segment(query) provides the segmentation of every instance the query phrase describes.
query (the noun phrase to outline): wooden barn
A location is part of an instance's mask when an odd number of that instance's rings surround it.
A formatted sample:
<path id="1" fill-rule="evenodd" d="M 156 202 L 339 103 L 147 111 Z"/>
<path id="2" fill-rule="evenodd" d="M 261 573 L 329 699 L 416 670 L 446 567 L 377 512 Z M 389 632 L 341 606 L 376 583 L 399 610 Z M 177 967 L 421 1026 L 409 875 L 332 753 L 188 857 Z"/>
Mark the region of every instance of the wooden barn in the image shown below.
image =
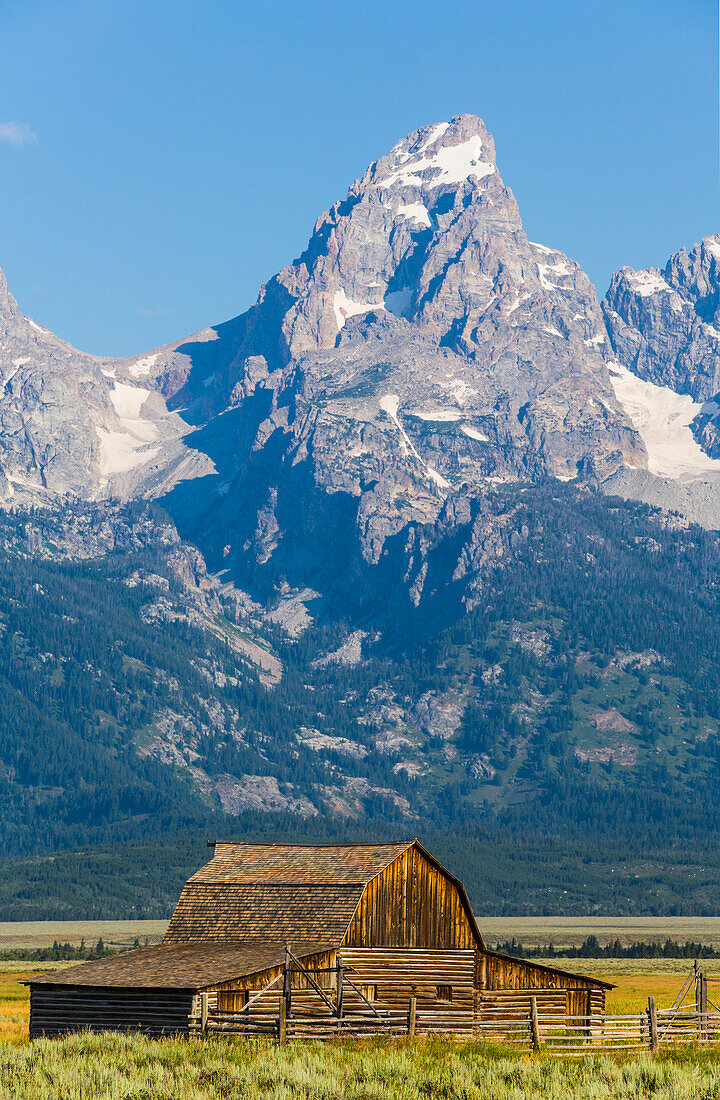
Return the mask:
<path id="1" fill-rule="evenodd" d="M 408 843 L 357 845 L 216 844 L 213 859 L 186 882 L 162 943 L 31 979 L 30 1036 L 57 1036 L 80 1028 L 138 1031 L 152 1035 L 193 1033 L 198 1027 L 252 1033 L 324 1034 L 363 1025 L 390 1028 L 411 1016 L 412 1030 L 467 1032 L 502 1014 L 527 1011 L 533 994 L 543 1013 L 602 1015 L 607 983 L 492 952 L 485 947 L 463 885 L 415 840 Z"/>

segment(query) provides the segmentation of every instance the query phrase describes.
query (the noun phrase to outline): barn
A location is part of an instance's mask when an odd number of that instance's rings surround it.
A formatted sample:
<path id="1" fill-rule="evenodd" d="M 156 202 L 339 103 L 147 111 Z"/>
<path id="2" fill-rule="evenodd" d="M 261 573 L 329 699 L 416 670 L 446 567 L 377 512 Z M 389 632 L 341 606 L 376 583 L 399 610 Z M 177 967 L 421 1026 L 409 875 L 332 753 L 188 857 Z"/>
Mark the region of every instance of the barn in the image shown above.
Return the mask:
<path id="1" fill-rule="evenodd" d="M 533 995 L 544 1012 L 576 1015 L 603 1014 L 606 982 L 496 953 L 485 946 L 463 885 L 416 841 L 394 844 L 309 845 L 216 843 L 213 859 L 187 881 L 161 944 L 31 978 L 30 1036 L 58 1036 L 77 1029 L 138 1031 L 149 1035 L 190 1034 L 209 1019 L 221 1029 L 233 1020 L 243 1020 L 248 1032 L 269 1033 L 291 1021 L 296 1033 L 321 1034 L 356 1020 L 371 1024 L 406 1018 L 411 1005 L 413 1029 L 466 1032 L 504 1012 L 526 1011 Z"/>

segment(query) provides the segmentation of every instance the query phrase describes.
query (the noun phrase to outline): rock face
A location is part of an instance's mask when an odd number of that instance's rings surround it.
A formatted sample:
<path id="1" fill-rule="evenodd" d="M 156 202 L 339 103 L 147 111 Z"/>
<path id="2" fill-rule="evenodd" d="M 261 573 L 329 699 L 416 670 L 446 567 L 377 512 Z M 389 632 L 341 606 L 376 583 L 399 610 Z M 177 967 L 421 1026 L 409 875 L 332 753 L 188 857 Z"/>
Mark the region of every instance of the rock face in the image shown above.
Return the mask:
<path id="1" fill-rule="evenodd" d="M 710 527 L 720 527 L 720 406 L 712 399 L 720 387 L 720 236 L 706 237 L 688 252 L 684 249 L 671 257 L 663 271 L 625 268 L 614 275 L 602 307 L 615 361 L 609 368 L 616 393 L 642 438 L 648 453 L 648 471 L 621 469 L 606 482 L 606 489 L 680 512 L 686 517 Z"/>
<path id="2" fill-rule="evenodd" d="M 585 272 L 562 253 L 527 240 L 514 197 L 499 175 L 492 138 L 478 117 L 464 115 L 411 133 L 350 186 L 347 196 L 319 218 L 304 254 L 265 284 L 254 307 L 233 320 L 134 359 L 110 361 L 82 355 L 21 314 L 1 282 L 0 493 L 25 495 L 70 494 L 91 498 L 158 497 L 212 565 L 250 578 L 260 592 L 322 590 L 322 578 L 345 560 L 348 580 L 388 555 L 413 563 L 412 600 L 421 600 L 425 585 L 421 529 L 499 484 L 551 476 L 677 507 L 709 524 L 720 521 L 719 462 L 706 452 L 716 446 L 713 410 L 694 425 L 704 451 L 689 427 L 716 388 L 719 239 L 709 238 L 691 252 L 673 257 L 663 275 L 624 270 L 615 277 L 602 311 Z"/>
<path id="3" fill-rule="evenodd" d="M 139 382 L 146 359 L 113 362 L 81 353 L 28 317 L 22 315 L 0 271 L 0 499 L 39 502 L 66 495 L 91 499 L 116 496 L 126 497 L 160 489 L 182 475 L 182 467 L 202 469 L 208 460 L 192 457 L 180 440 L 189 428 L 177 415 L 170 413 L 161 397 Z"/>
<path id="4" fill-rule="evenodd" d="M 644 380 L 668 387 L 677 393 L 688 394 L 701 403 L 720 391 L 720 235 L 705 238 L 688 252 L 684 249 L 672 256 L 662 272 L 653 269 L 638 271 L 625 267 L 614 275 L 603 303 L 603 311 L 614 354 L 630 370 Z"/>
<path id="5" fill-rule="evenodd" d="M 347 501 L 365 562 L 378 562 L 388 541 L 411 522 L 433 522 L 447 497 L 460 488 L 549 475 L 567 480 L 582 476 L 598 484 L 624 466 L 646 467 L 644 444 L 615 396 L 607 365 L 608 339 L 593 288 L 579 266 L 560 253 L 526 239 L 513 195 L 498 175 L 492 138 L 475 116 L 462 116 L 412 133 L 350 186 L 347 197 L 320 217 L 304 255 L 264 285 L 256 305 L 237 320 L 155 354 L 150 375 L 171 406 L 189 409 L 194 422 L 206 424 L 196 445 L 214 457 L 219 475 L 204 486 L 202 530 L 236 527 L 240 500 L 250 502 L 258 523 L 223 541 L 232 559 L 252 552 L 261 565 L 282 554 L 302 475 L 317 492 Z M 317 535 L 306 528 L 298 538 L 306 543 Z"/>

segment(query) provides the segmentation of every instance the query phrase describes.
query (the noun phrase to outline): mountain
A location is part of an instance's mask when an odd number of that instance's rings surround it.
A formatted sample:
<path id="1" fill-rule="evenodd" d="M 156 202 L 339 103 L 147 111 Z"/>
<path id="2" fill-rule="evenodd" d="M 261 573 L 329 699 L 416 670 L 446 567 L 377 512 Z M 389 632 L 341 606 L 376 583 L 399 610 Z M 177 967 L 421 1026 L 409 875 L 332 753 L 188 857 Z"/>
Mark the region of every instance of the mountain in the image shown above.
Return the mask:
<path id="1" fill-rule="evenodd" d="M 547 867 L 595 866 L 572 900 L 577 912 L 601 903 L 623 911 L 711 906 L 714 870 L 689 892 L 679 886 L 683 859 L 700 864 L 719 827 L 712 807 L 720 769 L 720 691 L 715 577 L 720 563 L 720 399 L 716 382 L 720 236 L 672 257 L 664 272 L 618 272 L 602 305 L 577 262 L 527 238 L 513 196 L 498 173 L 492 138 L 479 118 L 463 115 L 408 135 L 350 186 L 347 196 L 319 218 L 304 254 L 264 285 L 255 304 L 239 317 L 143 355 L 120 360 L 85 356 L 25 316 L 0 281 L 0 577 L 0 676 L 5 712 L 0 728 L 0 790 L 7 855 L 20 858 L 33 883 L 50 881 L 31 861 L 64 849 L 131 842 L 146 847 L 212 831 L 313 836 L 431 832 L 441 847 L 454 835 L 482 906 L 497 898 L 547 911 Z M 492 852 L 514 853 L 530 836 L 536 846 L 511 886 Z M 673 887 L 654 893 L 649 868 L 672 867 Z M 609 887 L 600 870 L 608 858 L 627 867 Z M 71 884 L 54 911 L 72 912 Z"/>
<path id="2" fill-rule="evenodd" d="M 607 330 L 617 364 L 613 371 L 613 384 L 619 397 L 640 434 L 648 452 L 647 471 L 623 469 L 610 479 L 606 488 L 680 512 L 689 518 L 713 528 L 720 526 L 720 448 L 718 444 L 718 405 L 713 401 L 720 387 L 720 235 L 716 235 L 672 256 L 663 271 L 622 269 L 614 275 L 602 306 Z"/>

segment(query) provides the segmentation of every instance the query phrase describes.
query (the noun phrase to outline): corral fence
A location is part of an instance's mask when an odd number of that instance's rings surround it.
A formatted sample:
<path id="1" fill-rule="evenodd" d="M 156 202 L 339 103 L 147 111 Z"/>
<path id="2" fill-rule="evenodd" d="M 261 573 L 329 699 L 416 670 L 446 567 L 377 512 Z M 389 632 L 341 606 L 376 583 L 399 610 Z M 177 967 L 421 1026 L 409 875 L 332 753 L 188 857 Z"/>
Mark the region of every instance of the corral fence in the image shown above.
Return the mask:
<path id="1" fill-rule="evenodd" d="M 281 1043 L 293 1038 L 357 1038 L 383 1035 L 410 1036 L 441 1033 L 500 1042 L 522 1049 L 576 1058 L 595 1052 L 656 1052 L 671 1045 L 720 1043 L 720 1009 L 708 996 L 708 983 L 714 981 L 696 962 L 670 1009 L 657 1009 L 652 995 L 644 1011 L 632 1014 L 595 1013 L 575 1016 L 549 1011 L 542 998 L 528 991 L 512 1005 L 500 1003 L 464 1020 L 444 1015 L 441 1006 L 431 1018 L 418 1018 L 416 998 L 411 997 L 404 1009 L 374 1003 L 352 975 L 339 966 L 332 969 L 337 981 L 332 991 L 322 987 L 317 980 L 331 968 L 306 969 L 292 955 L 290 965 L 262 989 L 249 994 L 242 1010 L 221 1011 L 216 993 L 204 993 L 189 1021 L 191 1034 L 274 1038 Z M 300 972 L 306 980 L 304 990 L 291 989 L 291 974 Z"/>

